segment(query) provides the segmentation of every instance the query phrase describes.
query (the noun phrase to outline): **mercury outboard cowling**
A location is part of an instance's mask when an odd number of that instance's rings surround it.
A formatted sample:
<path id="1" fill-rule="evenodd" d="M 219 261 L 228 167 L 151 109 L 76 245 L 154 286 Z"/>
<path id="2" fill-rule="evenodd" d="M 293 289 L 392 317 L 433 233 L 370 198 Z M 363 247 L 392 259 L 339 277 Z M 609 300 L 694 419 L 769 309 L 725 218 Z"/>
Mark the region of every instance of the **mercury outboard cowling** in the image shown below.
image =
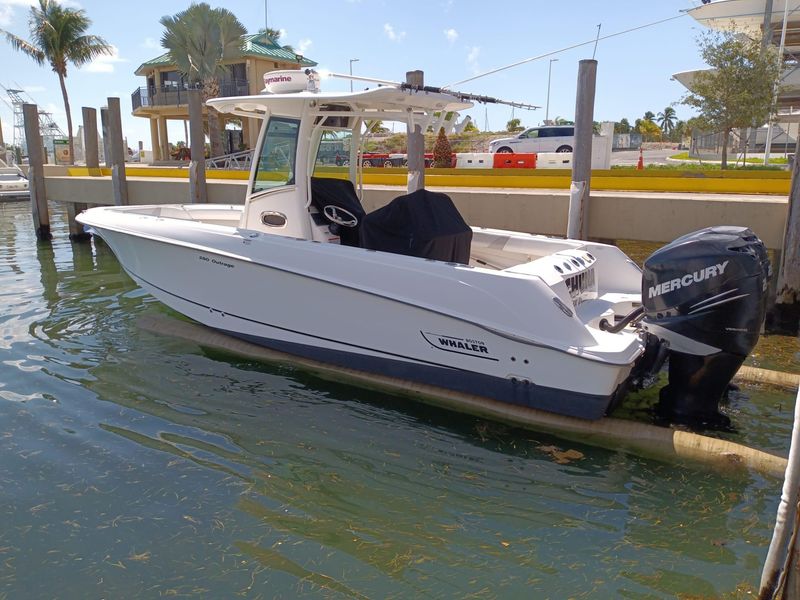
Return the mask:
<path id="1" fill-rule="evenodd" d="M 718 404 L 739 367 L 757 342 L 765 313 L 767 283 L 771 271 L 765 246 L 749 228 L 719 225 L 682 236 L 652 254 L 644 263 L 642 298 L 645 315 L 641 323 L 644 329 L 669 343 L 669 383 L 660 392 L 659 412 L 672 421 L 717 428 L 730 426 L 730 419 L 719 413 Z"/>

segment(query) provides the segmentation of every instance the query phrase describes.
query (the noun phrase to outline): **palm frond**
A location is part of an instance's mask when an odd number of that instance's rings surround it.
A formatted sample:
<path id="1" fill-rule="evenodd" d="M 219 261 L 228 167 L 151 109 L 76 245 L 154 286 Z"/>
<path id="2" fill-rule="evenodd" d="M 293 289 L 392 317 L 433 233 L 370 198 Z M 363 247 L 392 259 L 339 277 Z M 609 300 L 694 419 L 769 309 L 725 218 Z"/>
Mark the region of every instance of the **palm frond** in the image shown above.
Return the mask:
<path id="1" fill-rule="evenodd" d="M 0 35 L 4 36 L 14 50 L 19 51 L 33 58 L 39 65 L 43 65 L 46 59 L 44 52 L 42 51 L 33 44 L 7 31 L 0 29 Z"/>
<path id="2" fill-rule="evenodd" d="M 212 9 L 207 3 L 191 4 L 190 7 L 172 16 L 161 17 L 160 22 L 164 29 L 160 42 L 168 51 L 171 59 L 178 69 L 193 82 L 205 81 L 220 74 L 222 61 L 240 56 L 242 49 L 242 37 L 247 31 L 233 13 L 223 8 Z"/>

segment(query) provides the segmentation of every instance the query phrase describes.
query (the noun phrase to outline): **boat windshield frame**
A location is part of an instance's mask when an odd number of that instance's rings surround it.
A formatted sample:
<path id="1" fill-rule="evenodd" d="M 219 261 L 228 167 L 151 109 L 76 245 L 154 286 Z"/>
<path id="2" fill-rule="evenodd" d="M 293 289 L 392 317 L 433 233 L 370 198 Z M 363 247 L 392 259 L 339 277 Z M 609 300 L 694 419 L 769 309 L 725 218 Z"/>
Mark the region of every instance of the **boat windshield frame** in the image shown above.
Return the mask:
<path id="1" fill-rule="evenodd" d="M 265 192 L 278 188 L 294 185 L 296 180 L 297 153 L 301 123 L 301 118 L 275 115 L 270 115 L 266 127 L 266 132 L 262 138 L 258 153 L 254 158 L 254 171 L 251 190 L 252 194 Z M 285 127 L 280 131 L 272 126 Z M 294 131 L 287 131 L 288 127 Z"/>

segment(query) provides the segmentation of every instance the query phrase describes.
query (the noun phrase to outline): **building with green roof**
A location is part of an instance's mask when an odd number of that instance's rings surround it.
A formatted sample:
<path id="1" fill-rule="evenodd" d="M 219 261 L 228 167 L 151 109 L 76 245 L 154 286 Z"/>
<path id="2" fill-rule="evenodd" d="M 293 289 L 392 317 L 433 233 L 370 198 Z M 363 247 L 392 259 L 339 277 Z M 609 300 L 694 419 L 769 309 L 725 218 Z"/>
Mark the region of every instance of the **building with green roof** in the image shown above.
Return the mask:
<path id="1" fill-rule="evenodd" d="M 135 75 L 146 77 L 146 85 L 138 88 L 132 94 L 132 115 L 149 119 L 154 160 L 170 160 L 170 144 L 167 128 L 167 120 L 188 121 L 187 82 L 166 53 L 142 63 L 136 70 Z M 256 95 L 263 89 L 263 75 L 269 71 L 314 67 L 316 63 L 277 43 L 265 33 L 243 35 L 242 56 L 222 63 L 226 73 L 219 80 L 221 96 Z M 260 124 L 251 119 L 238 119 L 242 123 L 241 131 L 226 131 L 226 144 L 228 153 L 255 147 Z"/>

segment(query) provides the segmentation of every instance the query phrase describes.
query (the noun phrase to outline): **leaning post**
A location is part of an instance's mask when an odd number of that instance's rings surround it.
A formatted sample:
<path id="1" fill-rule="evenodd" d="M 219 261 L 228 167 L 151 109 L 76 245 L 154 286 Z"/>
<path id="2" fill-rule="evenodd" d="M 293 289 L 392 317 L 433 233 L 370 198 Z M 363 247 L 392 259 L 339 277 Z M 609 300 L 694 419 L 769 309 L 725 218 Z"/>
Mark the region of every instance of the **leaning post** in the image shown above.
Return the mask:
<path id="1" fill-rule="evenodd" d="M 191 158 L 189 167 L 190 189 L 190 203 L 208 203 L 207 193 L 205 165 L 205 137 L 203 129 L 203 120 L 201 94 L 199 90 L 195 89 L 187 92 L 190 127 L 190 154 Z"/>
<path id="2" fill-rule="evenodd" d="M 591 169 L 592 153 L 593 115 L 596 83 L 597 61 L 592 59 L 587 59 L 579 61 L 579 67 L 576 96 L 575 127 L 572 163 L 572 180 L 570 192 L 567 238 L 588 239 L 588 234 Z"/>
<path id="3" fill-rule="evenodd" d="M 109 153 L 111 160 L 113 197 L 115 205 L 129 205 L 125 166 L 125 158 L 126 154 L 124 146 L 121 123 L 120 98 L 108 97 L 108 132 L 110 147 Z"/>
<path id="4" fill-rule="evenodd" d="M 43 150 L 40 129 L 38 107 L 34 104 L 23 104 L 23 116 L 26 142 L 29 160 L 29 182 L 32 213 L 37 239 L 44 241 L 52 239 L 45 185 Z"/>
<path id="5" fill-rule="evenodd" d="M 418 190 L 424 189 L 424 136 L 422 130 L 421 124 L 412 120 L 408 123 L 407 136 L 407 148 L 408 168 L 407 191 L 411 193 Z M 416 88 L 422 88 L 424 84 L 424 72 L 420 70 L 406 72 L 406 83 Z M 409 119 L 414 119 L 413 115 L 409 115 Z"/>

